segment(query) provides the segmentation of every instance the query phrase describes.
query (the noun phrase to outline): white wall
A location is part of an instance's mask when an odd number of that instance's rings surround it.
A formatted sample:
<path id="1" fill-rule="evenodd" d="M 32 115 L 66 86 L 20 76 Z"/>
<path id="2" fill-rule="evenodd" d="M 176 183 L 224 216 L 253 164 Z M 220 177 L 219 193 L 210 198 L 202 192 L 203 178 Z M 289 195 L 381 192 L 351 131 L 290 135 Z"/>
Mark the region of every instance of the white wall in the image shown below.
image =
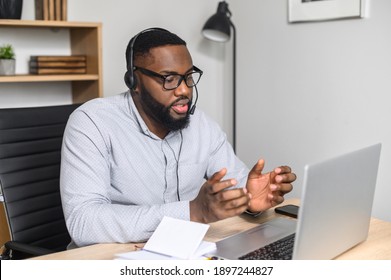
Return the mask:
<path id="1" fill-rule="evenodd" d="M 374 216 L 391 221 L 391 195 L 388 169 L 391 165 L 391 131 L 390 127 L 391 111 L 391 0 L 371 0 L 369 18 L 326 22 L 287 24 L 287 0 L 247 0 L 245 6 L 242 1 L 237 0 L 230 3 L 231 10 L 234 15 L 238 35 L 238 153 L 250 166 L 260 157 L 266 158 L 269 168 L 283 164 L 290 164 L 299 176 L 293 192 L 291 196 L 299 197 L 301 193 L 303 170 L 305 164 L 378 142 L 383 143 L 379 174 L 373 212 Z"/>

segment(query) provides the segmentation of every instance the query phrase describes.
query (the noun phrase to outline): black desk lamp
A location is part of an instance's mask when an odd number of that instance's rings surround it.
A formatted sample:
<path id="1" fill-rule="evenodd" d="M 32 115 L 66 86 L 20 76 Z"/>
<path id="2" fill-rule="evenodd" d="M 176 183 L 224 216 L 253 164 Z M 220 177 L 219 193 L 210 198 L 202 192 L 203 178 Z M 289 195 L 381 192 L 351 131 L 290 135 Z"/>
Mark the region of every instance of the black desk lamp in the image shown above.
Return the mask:
<path id="1" fill-rule="evenodd" d="M 232 15 L 228 8 L 228 3 L 224 1 L 220 1 L 218 5 L 217 12 L 208 19 L 203 28 L 202 31 L 203 36 L 211 40 L 219 42 L 227 42 L 230 38 L 231 32 L 231 26 L 233 30 L 233 140 L 232 145 L 235 152 L 236 152 L 236 30 L 234 25 L 230 19 L 231 15 Z"/>

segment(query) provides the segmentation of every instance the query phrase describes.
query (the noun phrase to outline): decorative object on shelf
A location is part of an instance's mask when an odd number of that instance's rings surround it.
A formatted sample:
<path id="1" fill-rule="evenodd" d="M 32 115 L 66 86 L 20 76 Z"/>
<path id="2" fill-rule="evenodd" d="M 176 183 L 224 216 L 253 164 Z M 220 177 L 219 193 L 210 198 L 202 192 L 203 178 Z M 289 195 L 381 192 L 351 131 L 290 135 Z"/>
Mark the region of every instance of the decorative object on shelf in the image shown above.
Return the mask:
<path id="1" fill-rule="evenodd" d="M 288 17 L 290 23 L 300 22 L 317 21 L 325 21 L 342 19 L 355 18 L 363 18 L 367 16 L 367 0 L 296 0 L 289 0 Z"/>
<path id="2" fill-rule="evenodd" d="M 23 0 L 0 0 L 0 19 L 21 19 Z"/>
<path id="3" fill-rule="evenodd" d="M 41 74 L 45 75 L 50 74 L 86 74 L 86 56 L 82 55 L 69 55 L 65 56 L 30 56 L 29 69 L 30 74 Z"/>
<path id="4" fill-rule="evenodd" d="M 231 27 L 233 31 L 232 41 L 233 43 L 233 80 L 232 78 L 233 84 L 233 105 L 232 112 L 233 126 L 232 130 L 233 136 L 232 145 L 235 152 L 236 152 L 236 30 L 234 25 L 230 19 L 232 14 L 228 8 L 228 3 L 225 1 L 221 1 L 218 5 L 217 12 L 209 18 L 202 29 L 202 33 L 204 37 L 210 40 L 220 42 L 226 42 L 230 39 L 231 35 Z"/>
<path id="5" fill-rule="evenodd" d="M 67 0 L 35 0 L 35 16 L 36 20 L 43 20 L 62 21 L 66 21 L 67 19 Z"/>
<path id="6" fill-rule="evenodd" d="M 15 55 L 14 50 L 12 45 L 8 44 L 1 46 L 0 49 L 0 76 L 11 75 L 15 75 Z"/>

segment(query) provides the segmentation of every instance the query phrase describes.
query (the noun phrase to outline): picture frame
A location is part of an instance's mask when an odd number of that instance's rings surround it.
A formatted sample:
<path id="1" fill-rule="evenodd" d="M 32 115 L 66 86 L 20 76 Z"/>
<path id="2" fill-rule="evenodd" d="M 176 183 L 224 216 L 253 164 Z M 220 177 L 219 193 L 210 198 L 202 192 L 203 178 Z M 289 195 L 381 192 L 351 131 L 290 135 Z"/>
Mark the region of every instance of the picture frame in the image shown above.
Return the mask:
<path id="1" fill-rule="evenodd" d="M 362 18 L 366 16 L 366 4 L 367 0 L 289 0 L 288 16 L 288 20 L 290 23 L 312 21 L 322 21 L 342 19 L 355 18 Z"/>

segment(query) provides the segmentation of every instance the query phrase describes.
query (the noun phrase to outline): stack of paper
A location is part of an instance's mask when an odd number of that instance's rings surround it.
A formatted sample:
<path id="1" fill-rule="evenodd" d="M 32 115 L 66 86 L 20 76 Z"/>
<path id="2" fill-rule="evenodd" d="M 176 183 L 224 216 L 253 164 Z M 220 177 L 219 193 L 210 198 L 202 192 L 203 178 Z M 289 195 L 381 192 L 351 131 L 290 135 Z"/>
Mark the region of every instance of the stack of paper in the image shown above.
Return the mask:
<path id="1" fill-rule="evenodd" d="M 142 250 L 125 253 L 116 255 L 116 259 L 130 259 L 145 260 L 168 259 L 199 259 L 204 255 L 216 249 L 215 243 L 202 241 L 209 227 L 209 225 L 166 217 L 164 217 L 155 231 Z"/>

